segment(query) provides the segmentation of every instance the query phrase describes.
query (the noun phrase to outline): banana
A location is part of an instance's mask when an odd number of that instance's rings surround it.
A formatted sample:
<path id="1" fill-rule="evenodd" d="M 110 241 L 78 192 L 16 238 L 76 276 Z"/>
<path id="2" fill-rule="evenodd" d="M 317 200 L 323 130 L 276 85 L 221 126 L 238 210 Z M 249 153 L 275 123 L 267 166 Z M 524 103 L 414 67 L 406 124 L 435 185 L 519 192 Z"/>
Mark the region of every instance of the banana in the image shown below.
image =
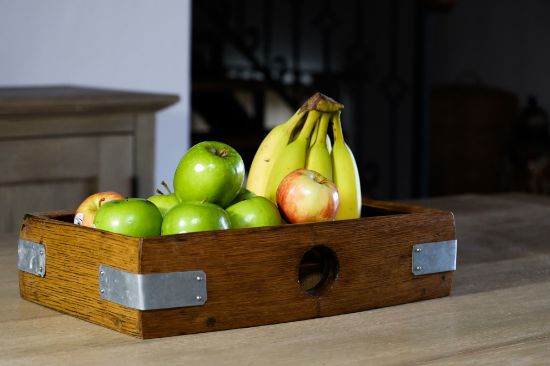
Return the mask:
<path id="1" fill-rule="evenodd" d="M 295 170 L 305 167 L 306 159 L 306 152 L 310 143 L 311 133 L 320 115 L 320 112 L 316 110 L 309 110 L 306 121 L 300 133 L 296 139 L 290 143 L 282 150 L 280 155 L 272 169 L 269 179 L 269 185 L 266 197 L 275 203 L 277 188 L 286 175 Z"/>
<path id="2" fill-rule="evenodd" d="M 340 116 L 340 112 L 336 112 L 333 117 L 332 121 L 334 142 L 332 149 L 331 156 L 333 172 L 333 180 L 337 187 L 339 195 L 339 207 L 336 220 L 359 218 L 361 213 L 361 193 L 360 180 L 356 163 L 353 154 L 345 142 L 341 126 Z"/>
<path id="3" fill-rule="evenodd" d="M 315 144 L 317 135 L 318 133 L 318 128 L 320 124 L 321 123 L 317 123 L 312 133 L 312 136 L 310 142 L 310 148 Z M 330 153 L 332 149 L 332 143 L 330 138 L 328 134 L 326 134 L 326 142 L 327 148 L 329 152 Z M 291 141 L 293 140 L 292 138 Z"/>
<path id="4" fill-rule="evenodd" d="M 255 155 L 249 171 L 246 188 L 251 191 L 260 196 L 266 196 L 269 185 L 269 179 L 272 169 L 280 154 L 289 142 L 291 134 L 307 111 L 300 109 L 286 122 L 273 128 L 264 139 L 260 145 Z"/>
<path id="5" fill-rule="evenodd" d="M 306 168 L 317 172 L 332 181 L 333 177 L 330 153 L 327 146 L 327 130 L 332 113 L 323 113 L 320 121 L 317 125 L 313 133 L 312 142 L 314 138 L 315 141 L 308 151 L 306 162 Z"/>
<path id="6" fill-rule="evenodd" d="M 255 155 L 249 171 L 246 188 L 258 195 L 266 197 L 275 202 L 278 185 L 287 174 L 296 169 L 304 168 L 306 164 L 307 151 L 317 143 L 310 141 L 319 135 L 319 125 L 318 121 L 321 115 L 326 113 L 331 114 L 342 109 L 343 105 L 320 93 L 316 93 L 304 103 L 291 119 L 273 129 L 263 140 Z M 324 135 L 327 150 L 331 152 L 331 141 L 325 130 Z M 316 131 L 312 137 L 312 131 L 315 126 Z"/>

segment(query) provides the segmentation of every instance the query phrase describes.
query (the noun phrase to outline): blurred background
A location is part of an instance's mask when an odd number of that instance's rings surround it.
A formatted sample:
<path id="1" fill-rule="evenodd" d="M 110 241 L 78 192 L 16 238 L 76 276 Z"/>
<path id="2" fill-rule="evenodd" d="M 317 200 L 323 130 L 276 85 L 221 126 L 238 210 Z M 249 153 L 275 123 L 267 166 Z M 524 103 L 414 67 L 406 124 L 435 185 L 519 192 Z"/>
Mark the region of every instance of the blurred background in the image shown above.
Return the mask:
<path id="1" fill-rule="evenodd" d="M 35 134 L 24 140 L 12 131 L 23 119 L 58 118 L 47 109 L 36 110 L 30 117 L 21 115 L 45 91 L 34 87 L 67 85 L 147 93 L 151 98 L 164 96 L 163 102 L 145 109 L 143 95 L 135 104 L 111 106 L 108 112 L 118 116 L 128 112 L 134 122 L 146 111 L 152 127 L 144 140 L 137 127 L 113 133 L 115 137 L 128 136 L 124 150 L 134 166 L 121 179 L 134 182 L 124 186 L 128 194 L 147 194 L 163 180 L 169 181 L 182 154 L 194 143 L 209 139 L 227 142 L 240 152 L 248 166 L 263 136 L 275 125 L 284 121 L 316 90 L 339 100 L 345 105 L 342 117 L 345 136 L 358 161 L 364 197 L 395 200 L 455 194 L 519 191 L 550 195 L 550 93 L 549 2 L 545 0 L 518 1 L 512 0 L 381 0 L 371 1 L 349 0 L 240 0 L 78 1 L 0 0 L 0 129 L 0 150 L 5 178 L 0 181 L 0 198 L 5 202 L 25 193 L 21 186 L 34 185 L 33 208 L 65 208 L 87 191 L 102 189 L 100 173 L 82 173 L 67 178 L 48 173 L 37 179 L 28 174 L 9 179 L 11 170 L 28 171 L 30 165 L 13 146 L 37 146 L 36 141 L 79 137 L 99 139 L 93 154 L 101 155 L 108 125 L 124 123 L 107 116 L 104 104 L 109 102 L 108 93 L 94 100 L 96 115 L 90 125 L 105 124 L 105 129 L 42 137 Z M 76 107 L 59 118 L 66 118 L 82 110 L 82 98 L 59 99 L 60 88 L 54 90 L 50 105 L 75 103 Z M 152 171 L 140 170 L 140 148 L 150 149 Z M 39 162 L 47 149 L 59 149 L 60 143 L 50 143 L 28 158 Z M 70 199 L 63 201 L 58 187 L 62 183 L 75 189 Z M 147 184 L 136 186 L 136 174 L 152 175 Z M 28 207 L 12 203 L 11 214 L 16 216 Z M 57 199 L 40 199 L 47 187 Z M 121 166 L 101 169 L 121 175 Z M 32 92 L 18 93 L 14 87 L 31 87 Z M 15 114 L 13 104 L 21 106 Z"/>
<path id="2" fill-rule="evenodd" d="M 545 20 L 550 11 L 550 3 L 546 1 L 523 2 L 494 0 L 370 1 L 242 1 L 199 1 L 193 6 L 192 58 L 192 141 L 222 136 L 238 145 L 249 160 L 267 127 L 284 120 L 308 96 L 318 89 L 344 103 L 343 121 L 347 139 L 357 158 L 365 195 L 378 198 L 393 199 L 474 192 L 495 192 L 507 190 L 525 190 L 549 193 L 548 178 L 542 173 L 548 161 L 548 118 L 544 110 L 550 102 L 550 76 L 546 71 L 550 58 L 550 51 L 546 46 L 550 32 L 550 26 Z M 209 108 L 213 102 L 220 108 Z"/>

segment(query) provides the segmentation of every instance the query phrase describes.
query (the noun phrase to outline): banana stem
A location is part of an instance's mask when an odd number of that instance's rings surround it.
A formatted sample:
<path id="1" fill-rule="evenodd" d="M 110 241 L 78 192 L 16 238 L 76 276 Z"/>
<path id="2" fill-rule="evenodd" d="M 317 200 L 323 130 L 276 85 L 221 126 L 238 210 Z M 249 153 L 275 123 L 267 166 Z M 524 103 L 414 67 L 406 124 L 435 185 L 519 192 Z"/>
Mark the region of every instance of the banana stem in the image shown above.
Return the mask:
<path id="1" fill-rule="evenodd" d="M 313 110 L 308 112 L 308 115 L 305 123 L 304 126 L 300 132 L 298 139 L 300 139 L 306 141 L 306 146 L 308 146 L 310 141 L 311 135 L 311 133 L 315 125 L 316 124 L 320 114 L 318 111 Z"/>
<path id="2" fill-rule="evenodd" d="M 305 115 L 306 111 L 301 111 L 299 110 L 295 112 L 295 114 L 284 124 L 286 125 L 288 130 L 293 130 L 301 120 L 304 115 Z"/>
<path id="3" fill-rule="evenodd" d="M 327 96 L 317 92 L 304 103 L 300 109 L 306 111 L 316 110 L 322 112 L 333 112 L 338 111 L 344 108 L 342 104 Z"/>
<path id="4" fill-rule="evenodd" d="M 344 141 L 343 133 L 341 125 L 340 115 L 339 111 L 334 114 L 332 121 L 334 141 L 336 142 L 336 141 L 340 140 Z"/>
<path id="5" fill-rule="evenodd" d="M 317 135 L 316 140 L 320 144 L 326 144 L 326 139 L 329 122 L 332 115 L 331 113 L 323 113 L 320 121 Z"/>
<path id="6" fill-rule="evenodd" d="M 317 141 L 317 137 L 319 129 L 319 127 L 320 123 L 316 123 L 312 133 L 310 142 L 309 147 L 312 147 L 315 143 Z"/>
<path id="7" fill-rule="evenodd" d="M 284 123 L 287 133 L 290 137 L 288 141 L 286 142 L 287 144 L 295 140 L 304 123 L 303 118 L 307 111 L 302 111 L 298 110 L 288 121 Z"/>

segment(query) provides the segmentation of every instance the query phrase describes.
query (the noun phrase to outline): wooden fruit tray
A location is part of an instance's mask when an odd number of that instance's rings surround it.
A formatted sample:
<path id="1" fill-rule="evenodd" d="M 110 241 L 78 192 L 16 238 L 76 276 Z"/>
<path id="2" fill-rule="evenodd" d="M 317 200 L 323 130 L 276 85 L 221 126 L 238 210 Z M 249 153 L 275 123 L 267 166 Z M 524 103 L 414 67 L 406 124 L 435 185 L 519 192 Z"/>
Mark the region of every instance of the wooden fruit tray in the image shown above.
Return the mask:
<path id="1" fill-rule="evenodd" d="M 71 224 L 74 212 L 68 211 L 26 215 L 23 220 L 19 242 L 20 294 L 25 299 L 109 328 L 141 338 L 151 338 L 262 325 L 316 318 L 447 296 L 451 289 L 453 271 L 456 265 L 456 245 L 453 213 L 438 210 L 387 202 L 366 201 L 360 219 L 284 226 L 194 233 L 148 238 L 135 238 Z"/>

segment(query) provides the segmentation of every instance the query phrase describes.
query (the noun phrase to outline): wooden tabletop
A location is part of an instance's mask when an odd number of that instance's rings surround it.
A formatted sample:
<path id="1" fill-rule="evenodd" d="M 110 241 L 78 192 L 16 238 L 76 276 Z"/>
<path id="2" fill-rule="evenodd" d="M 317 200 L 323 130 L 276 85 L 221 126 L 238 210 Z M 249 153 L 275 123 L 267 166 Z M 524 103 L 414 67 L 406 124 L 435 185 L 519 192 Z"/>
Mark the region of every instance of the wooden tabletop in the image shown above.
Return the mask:
<path id="1" fill-rule="evenodd" d="M 415 203 L 452 210 L 455 214 L 459 244 L 458 263 L 452 295 L 445 298 L 326 318 L 267 326 L 143 341 L 61 314 L 19 298 L 16 263 L 17 237 L 0 235 L 0 365 L 183 365 L 406 365 L 544 365 L 550 358 L 550 198 L 515 194 L 488 196 L 469 195 L 431 199 Z"/>

